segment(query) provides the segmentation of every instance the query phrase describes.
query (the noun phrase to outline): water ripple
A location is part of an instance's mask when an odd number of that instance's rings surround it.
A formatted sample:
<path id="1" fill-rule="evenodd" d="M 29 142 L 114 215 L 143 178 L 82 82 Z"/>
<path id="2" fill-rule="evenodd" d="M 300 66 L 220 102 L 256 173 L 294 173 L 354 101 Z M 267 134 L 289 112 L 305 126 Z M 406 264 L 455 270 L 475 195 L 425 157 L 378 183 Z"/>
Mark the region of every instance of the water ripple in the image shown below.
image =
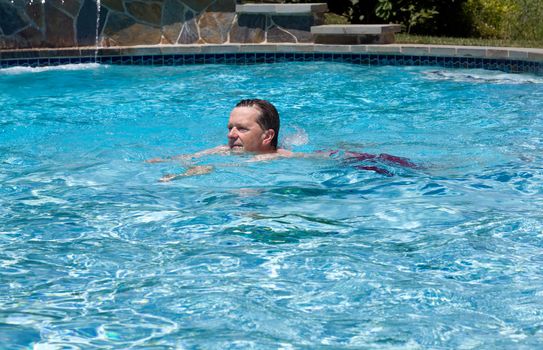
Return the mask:
<path id="1" fill-rule="evenodd" d="M 453 76 L 428 75 L 425 67 L 371 67 L 321 62 L 243 66 L 218 65 L 182 67 L 102 67 L 72 71 L 0 74 L 0 111 L 0 128 L 0 332 L 1 345 L 8 348 L 116 349 L 121 348 L 289 349 L 406 348 L 538 348 L 542 340 L 543 242 L 541 142 L 542 85 L 523 75 L 496 76 L 487 72 L 450 71 Z M 193 160 L 195 165 L 214 165 L 214 172 L 165 184 L 157 181 L 163 174 L 186 171 L 186 163 L 148 164 L 145 159 L 194 152 L 223 142 L 230 107 L 241 97 L 269 97 L 281 111 L 284 130 L 299 130 L 288 143 L 296 151 L 336 150 L 338 156 L 319 159 L 282 159 L 270 162 L 247 162 L 248 157 L 205 157 Z M 368 163 L 345 159 L 346 152 L 389 154 L 412 160 L 414 168 L 383 161 Z M 372 171 L 363 166 L 382 167 L 387 173 Z"/>

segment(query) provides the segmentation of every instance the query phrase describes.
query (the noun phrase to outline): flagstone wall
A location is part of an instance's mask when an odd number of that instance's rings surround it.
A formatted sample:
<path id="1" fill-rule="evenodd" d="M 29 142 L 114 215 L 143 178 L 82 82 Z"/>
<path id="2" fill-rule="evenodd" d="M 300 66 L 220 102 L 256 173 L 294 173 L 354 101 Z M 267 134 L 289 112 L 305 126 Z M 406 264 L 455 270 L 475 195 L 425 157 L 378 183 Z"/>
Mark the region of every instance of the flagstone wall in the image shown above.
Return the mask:
<path id="1" fill-rule="evenodd" d="M 93 46 L 109 47 L 116 46 L 194 44 L 312 42 L 309 26 L 323 23 L 319 15 L 310 14 L 306 15 L 281 16 L 266 14 L 236 14 L 236 0 L 100 0 L 98 9 L 97 0 L 0 0 L 0 49 L 51 48 Z"/>

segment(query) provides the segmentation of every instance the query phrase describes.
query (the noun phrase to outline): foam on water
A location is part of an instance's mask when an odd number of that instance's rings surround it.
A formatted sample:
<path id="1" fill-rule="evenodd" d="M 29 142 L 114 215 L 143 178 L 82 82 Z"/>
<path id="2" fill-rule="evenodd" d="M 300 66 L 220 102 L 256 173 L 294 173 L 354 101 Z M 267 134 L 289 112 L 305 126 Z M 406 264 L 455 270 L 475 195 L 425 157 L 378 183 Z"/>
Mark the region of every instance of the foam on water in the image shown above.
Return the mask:
<path id="1" fill-rule="evenodd" d="M 12 67 L 4 68 L 0 69 L 0 75 L 12 75 L 34 73 L 38 73 L 54 71 L 87 71 L 91 70 L 107 68 L 109 66 L 96 63 L 87 63 L 85 64 L 70 64 L 53 66 L 35 67 Z"/>
<path id="2" fill-rule="evenodd" d="M 436 80 L 447 80 L 459 82 L 488 83 L 497 84 L 543 84 L 543 78 L 534 75 L 505 73 L 498 71 L 491 71 L 478 69 L 467 70 L 463 69 L 457 70 L 440 70 L 424 71 L 422 72 L 427 79 Z"/>

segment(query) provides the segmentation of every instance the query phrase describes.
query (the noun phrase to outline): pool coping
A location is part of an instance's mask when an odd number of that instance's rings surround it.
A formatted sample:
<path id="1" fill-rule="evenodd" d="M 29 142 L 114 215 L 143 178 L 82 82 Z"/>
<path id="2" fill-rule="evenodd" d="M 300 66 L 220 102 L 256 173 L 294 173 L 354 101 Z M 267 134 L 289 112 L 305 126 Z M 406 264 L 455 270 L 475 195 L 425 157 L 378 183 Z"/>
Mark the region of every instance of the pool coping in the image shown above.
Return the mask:
<path id="1" fill-rule="evenodd" d="M 426 61 L 439 61 L 437 65 L 444 65 L 440 63 L 446 59 L 461 63 L 451 65 L 468 68 L 475 67 L 486 68 L 487 63 L 500 65 L 494 69 L 516 72 L 531 72 L 543 75 L 543 49 L 506 47 L 408 44 L 365 45 L 343 45 L 288 43 L 245 44 L 224 44 L 166 45 L 119 47 L 74 47 L 53 49 L 49 48 L 9 50 L 0 50 L 0 67 L 8 67 L 18 65 L 29 66 L 37 66 L 70 63 L 85 63 L 89 62 L 131 64 L 127 58 L 145 56 L 155 58 L 159 56 L 192 55 L 202 55 L 207 56 L 231 54 L 274 54 L 280 57 L 290 54 L 294 55 L 294 59 L 299 56 L 299 60 L 310 61 L 312 55 L 329 54 L 333 57 L 340 55 L 353 55 L 371 59 L 376 58 L 384 60 L 384 64 L 391 64 L 409 65 L 424 65 Z M 215 63 L 214 60 L 204 58 L 200 60 L 196 59 L 195 63 Z M 150 64 L 160 64 L 159 59 L 151 60 Z M 251 59 L 245 63 L 262 63 Z M 225 63 L 244 63 L 240 59 L 239 61 Z M 271 62 L 271 58 L 262 62 Z M 515 66 L 507 68 L 508 64 Z M 374 64 L 383 64 L 379 61 Z"/>

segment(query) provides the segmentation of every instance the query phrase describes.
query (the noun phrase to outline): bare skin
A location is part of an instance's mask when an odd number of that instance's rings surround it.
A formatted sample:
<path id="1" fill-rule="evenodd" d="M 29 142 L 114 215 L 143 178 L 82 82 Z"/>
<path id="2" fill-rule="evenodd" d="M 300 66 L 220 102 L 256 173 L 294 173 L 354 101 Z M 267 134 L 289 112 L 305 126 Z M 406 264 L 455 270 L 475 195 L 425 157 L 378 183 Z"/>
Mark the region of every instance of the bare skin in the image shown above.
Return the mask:
<path id="1" fill-rule="evenodd" d="M 203 175 L 209 173 L 213 170 L 213 166 L 193 166 L 188 169 L 188 170 L 181 174 L 168 174 L 159 179 L 160 182 L 168 182 L 177 179 L 177 178 L 193 176 L 198 175 Z"/>
<path id="2" fill-rule="evenodd" d="M 248 153 L 254 154 L 254 157 L 249 161 L 253 162 L 258 161 L 265 161 L 285 157 L 289 158 L 298 156 L 294 153 L 284 149 L 276 149 L 272 142 L 276 132 L 272 129 L 264 130 L 257 122 L 260 115 L 260 111 L 253 107 L 237 107 L 232 110 L 228 124 L 228 144 L 205 150 L 189 155 L 182 155 L 173 157 L 168 160 L 176 160 L 188 162 L 196 158 L 209 155 L 226 155 Z M 159 181 L 166 182 L 182 177 L 200 175 L 209 173 L 213 170 L 213 166 L 189 166 L 188 170 L 181 174 L 168 174 L 162 177 Z M 153 163 L 168 161 L 167 160 L 159 158 L 153 158 L 146 162 Z"/>
<path id="3" fill-rule="evenodd" d="M 266 161 L 281 158 L 303 157 L 312 158 L 328 158 L 339 151 L 327 151 L 315 152 L 310 154 L 296 153 L 283 149 L 277 149 L 274 143 L 276 130 L 272 129 L 264 129 L 259 123 L 262 112 L 257 108 L 244 106 L 233 108 L 228 123 L 228 144 L 188 155 L 175 156 L 170 159 L 182 161 L 188 168 L 183 174 L 168 174 L 161 178 L 160 182 L 167 182 L 182 177 L 208 174 L 213 170 L 212 166 L 193 165 L 190 161 L 203 156 L 216 154 L 225 155 L 249 153 L 254 155 L 248 162 Z M 395 164 L 409 168 L 417 168 L 418 166 L 407 159 L 386 154 L 375 155 L 357 152 L 345 152 L 342 156 L 344 160 L 351 163 L 356 162 L 375 161 Z M 355 169 L 373 171 L 388 176 L 394 176 L 389 171 L 375 164 L 354 164 Z M 166 161 L 159 158 L 147 160 L 151 163 Z"/>

